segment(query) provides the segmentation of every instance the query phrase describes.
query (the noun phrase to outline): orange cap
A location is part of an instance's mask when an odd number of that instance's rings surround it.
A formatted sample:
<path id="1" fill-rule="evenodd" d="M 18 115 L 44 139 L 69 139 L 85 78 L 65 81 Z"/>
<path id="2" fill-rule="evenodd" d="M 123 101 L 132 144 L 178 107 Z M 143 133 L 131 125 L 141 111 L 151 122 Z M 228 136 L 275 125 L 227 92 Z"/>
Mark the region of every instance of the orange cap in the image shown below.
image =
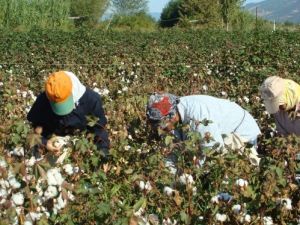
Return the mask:
<path id="1" fill-rule="evenodd" d="M 48 98 L 51 102 L 58 103 L 65 101 L 71 94 L 72 96 L 72 82 L 70 77 L 63 71 L 58 71 L 60 72 L 55 72 L 49 75 L 49 76 L 45 84 L 45 91 Z"/>

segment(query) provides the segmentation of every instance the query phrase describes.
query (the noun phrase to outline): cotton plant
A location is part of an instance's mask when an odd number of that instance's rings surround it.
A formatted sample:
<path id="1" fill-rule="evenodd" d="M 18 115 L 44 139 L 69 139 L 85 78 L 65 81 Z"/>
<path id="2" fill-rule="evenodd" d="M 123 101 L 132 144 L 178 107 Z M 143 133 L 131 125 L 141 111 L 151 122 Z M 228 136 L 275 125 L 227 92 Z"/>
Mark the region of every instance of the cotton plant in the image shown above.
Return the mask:
<path id="1" fill-rule="evenodd" d="M 20 206 L 24 204 L 24 197 L 23 193 L 19 192 L 14 194 L 13 194 L 11 198 L 13 205 L 18 206 Z"/>
<path id="2" fill-rule="evenodd" d="M 232 206 L 232 210 L 234 213 L 235 214 L 239 214 L 241 212 L 242 208 L 243 207 L 239 204 L 236 204 Z"/>
<path id="3" fill-rule="evenodd" d="M 292 200 L 289 198 L 279 198 L 281 199 L 277 199 L 277 204 L 282 205 L 280 206 L 287 210 L 291 210 L 293 209 L 292 204 Z"/>
<path id="4" fill-rule="evenodd" d="M 73 175 L 76 170 L 75 169 L 71 164 L 67 164 L 63 165 L 63 170 L 64 170 L 66 174 L 71 175 Z"/>
<path id="5" fill-rule="evenodd" d="M 145 181 L 139 181 L 139 182 L 138 184 L 141 191 L 150 192 L 153 188 L 150 182 L 149 181 L 143 182 Z"/>
<path id="6" fill-rule="evenodd" d="M 40 176 L 35 182 L 35 193 L 31 191 L 31 195 L 35 195 L 37 207 L 36 212 L 32 211 L 25 216 L 24 224 L 33 224 L 40 219 L 42 215 L 46 215 L 47 219 L 50 215 L 50 213 L 44 206 L 50 198 L 53 200 L 53 208 L 50 210 L 55 214 L 56 214 L 67 205 L 67 200 L 74 201 L 75 197 L 70 190 L 65 190 L 64 188 L 65 182 L 65 178 L 62 176 L 60 167 L 54 167 L 45 172 L 45 176 Z M 17 179 L 12 169 L 8 165 L 4 159 L 0 159 L 0 167 L 7 171 L 7 179 L 0 178 L 0 199 L 1 197 L 0 205 L 7 204 L 7 201 L 11 202 L 12 207 L 13 207 L 18 215 L 24 215 L 25 196 L 25 192 L 21 189 L 21 183 Z M 33 157 L 24 160 L 25 169 L 26 173 L 23 178 L 25 177 L 31 176 L 30 179 L 24 181 L 28 182 L 33 179 L 36 179 L 33 174 L 33 167 L 38 161 Z M 62 165 L 62 169 L 66 172 L 67 175 L 71 175 L 75 172 L 79 172 L 80 171 L 79 167 L 74 167 L 70 164 Z M 65 191 L 66 195 L 64 200 L 62 193 L 63 190 Z"/>
<path id="7" fill-rule="evenodd" d="M 55 139 L 53 143 L 53 146 L 57 148 L 61 148 L 67 144 L 68 144 L 70 140 L 70 136 L 60 137 L 62 136 L 58 136 L 56 137 L 55 138 Z"/>
<path id="8" fill-rule="evenodd" d="M 48 185 L 59 186 L 61 186 L 64 181 L 64 179 L 61 174 L 60 172 L 60 168 L 52 168 L 47 171 L 47 181 Z"/>
<path id="9" fill-rule="evenodd" d="M 229 217 L 225 214 L 217 213 L 215 217 L 216 221 L 223 222 L 225 222 L 228 218 Z"/>
<path id="10" fill-rule="evenodd" d="M 16 147 L 11 151 L 10 152 L 11 155 L 23 157 L 24 155 L 24 148 L 20 146 L 19 146 L 17 147 Z"/>
<path id="11" fill-rule="evenodd" d="M 246 188 L 248 185 L 248 181 L 240 178 L 241 179 L 236 180 L 235 184 L 241 188 Z"/>
<path id="12" fill-rule="evenodd" d="M 163 219 L 162 224 L 163 225 L 177 225 L 178 224 L 177 220 L 173 219 L 175 220 L 173 220 L 169 218 L 165 218 L 167 219 Z"/>
<path id="13" fill-rule="evenodd" d="M 240 223 L 250 223 L 251 221 L 251 216 L 249 214 L 243 213 L 245 214 L 242 214 L 239 218 Z"/>
<path id="14" fill-rule="evenodd" d="M 273 225 L 274 224 L 273 221 L 272 217 L 268 216 L 264 216 L 266 217 L 263 217 L 263 224 L 266 225 Z"/>
<path id="15" fill-rule="evenodd" d="M 170 197 L 171 195 L 172 197 L 175 192 L 175 190 L 170 187 L 166 186 L 165 186 L 163 190 L 163 193 Z"/>
<path id="16" fill-rule="evenodd" d="M 192 175 L 184 173 L 179 177 L 179 179 L 180 183 L 184 185 L 190 186 L 194 184 L 195 182 Z"/>

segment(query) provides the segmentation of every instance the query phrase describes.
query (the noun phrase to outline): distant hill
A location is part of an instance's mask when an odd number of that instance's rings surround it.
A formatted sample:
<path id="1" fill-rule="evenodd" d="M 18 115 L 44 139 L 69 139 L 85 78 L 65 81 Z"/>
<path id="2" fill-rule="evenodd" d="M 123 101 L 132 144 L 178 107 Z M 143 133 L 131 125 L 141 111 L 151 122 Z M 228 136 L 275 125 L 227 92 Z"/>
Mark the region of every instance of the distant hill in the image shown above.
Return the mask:
<path id="1" fill-rule="evenodd" d="M 256 6 L 258 9 L 258 16 L 262 17 L 268 20 L 274 20 L 280 22 L 285 22 L 300 23 L 300 0 L 264 0 L 264 1 L 257 3 L 250 3 L 245 5 L 244 8 L 254 14 L 256 13 Z"/>

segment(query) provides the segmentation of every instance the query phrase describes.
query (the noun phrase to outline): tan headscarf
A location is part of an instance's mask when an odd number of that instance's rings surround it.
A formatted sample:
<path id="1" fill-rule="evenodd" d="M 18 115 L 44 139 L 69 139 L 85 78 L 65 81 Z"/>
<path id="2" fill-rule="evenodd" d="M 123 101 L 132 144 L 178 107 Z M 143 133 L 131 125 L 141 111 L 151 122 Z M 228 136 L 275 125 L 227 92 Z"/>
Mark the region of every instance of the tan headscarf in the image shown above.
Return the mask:
<path id="1" fill-rule="evenodd" d="M 284 79 L 284 81 L 285 85 L 284 90 L 280 98 L 280 103 L 282 104 L 286 104 L 286 110 L 289 110 L 293 108 L 299 104 L 300 102 L 300 85 L 295 82 L 292 80 L 288 79 Z"/>

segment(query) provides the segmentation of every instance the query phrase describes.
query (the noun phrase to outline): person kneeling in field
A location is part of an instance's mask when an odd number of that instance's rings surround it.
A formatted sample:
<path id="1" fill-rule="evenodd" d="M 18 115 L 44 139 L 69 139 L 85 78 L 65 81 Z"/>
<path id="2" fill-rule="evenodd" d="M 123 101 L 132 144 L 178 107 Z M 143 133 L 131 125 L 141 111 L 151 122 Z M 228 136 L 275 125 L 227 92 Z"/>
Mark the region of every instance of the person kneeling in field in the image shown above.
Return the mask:
<path id="1" fill-rule="evenodd" d="M 157 93 L 150 96 L 147 106 L 147 118 L 153 128 L 175 133 L 176 128 L 178 124 L 188 124 L 191 130 L 199 132 L 202 138 L 208 135 L 213 139 L 203 143 L 201 147 L 213 147 L 218 145 L 217 150 L 226 153 L 227 149 L 237 149 L 242 150 L 247 142 L 255 146 L 257 145 L 257 138 L 261 132 L 254 118 L 245 110 L 235 103 L 227 100 L 205 95 L 197 95 L 178 97 L 168 93 L 160 94 Z M 256 165 L 259 165 L 259 159 L 255 148 L 251 148 L 251 152 L 249 155 L 250 162 Z M 209 123 L 204 125 L 202 121 L 210 121 Z M 184 135 L 180 135 L 182 140 Z"/>
<path id="2" fill-rule="evenodd" d="M 36 133 L 42 134 L 42 143 L 45 145 L 46 149 L 56 155 L 60 154 L 60 149 L 54 146 L 55 137 L 48 139 L 53 134 L 61 136 L 71 134 L 76 130 L 89 130 L 95 134 L 95 143 L 105 156 L 109 154 L 109 142 L 108 133 L 105 128 L 107 122 L 102 105 L 102 102 L 99 94 L 88 88 L 86 88 L 72 72 L 64 71 L 51 73 L 45 83 L 45 91 L 40 94 L 37 98 L 29 112 L 27 118 L 32 124 Z M 95 126 L 91 127 L 87 126 L 87 116 L 95 116 L 98 120 Z"/>
<path id="3" fill-rule="evenodd" d="M 280 135 L 286 136 L 291 134 L 300 135 L 300 85 L 293 81 L 289 79 L 284 79 L 277 76 L 271 76 L 266 79 L 263 83 L 260 88 L 260 92 L 265 104 L 266 109 L 269 113 L 274 115 L 277 133 Z"/>

